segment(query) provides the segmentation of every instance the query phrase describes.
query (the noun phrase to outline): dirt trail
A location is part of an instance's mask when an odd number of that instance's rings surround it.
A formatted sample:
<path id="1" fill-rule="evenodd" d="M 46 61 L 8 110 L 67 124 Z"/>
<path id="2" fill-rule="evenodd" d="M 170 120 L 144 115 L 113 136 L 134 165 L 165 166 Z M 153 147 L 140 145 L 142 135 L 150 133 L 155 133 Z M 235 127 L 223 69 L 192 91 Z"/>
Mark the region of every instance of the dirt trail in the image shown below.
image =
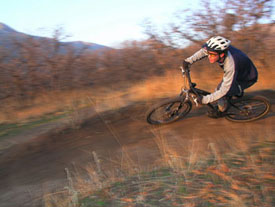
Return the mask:
<path id="1" fill-rule="evenodd" d="M 132 165 L 143 166 L 147 166 L 157 164 L 161 157 L 162 147 L 169 153 L 187 157 L 194 160 L 213 150 L 217 153 L 225 153 L 237 149 L 244 149 L 257 141 L 270 140 L 275 140 L 275 91 L 259 91 L 258 93 L 269 98 L 272 104 L 272 109 L 269 115 L 258 121 L 244 124 L 234 123 L 228 121 L 224 119 L 211 119 L 205 116 L 206 108 L 199 108 L 194 110 L 184 119 L 169 125 L 157 127 L 149 125 L 144 121 L 144 112 L 147 110 L 150 103 L 138 103 L 113 111 L 104 112 L 99 115 L 91 112 L 91 117 L 78 129 L 66 129 L 34 137 L 26 142 L 14 145 L 4 152 L 0 158 L 0 207 L 35 206 L 41 206 L 41 195 L 54 189 L 61 189 L 67 184 L 66 175 L 64 169 L 67 168 L 71 170 L 80 169 L 93 162 L 92 155 L 92 151 L 96 152 L 99 157 L 102 161 L 102 168 L 114 167 L 114 160 L 119 160 L 122 168 L 124 164 L 128 164 L 125 159 L 130 157 L 133 161 Z M 160 140 L 165 140 L 168 142 L 164 145 Z"/>

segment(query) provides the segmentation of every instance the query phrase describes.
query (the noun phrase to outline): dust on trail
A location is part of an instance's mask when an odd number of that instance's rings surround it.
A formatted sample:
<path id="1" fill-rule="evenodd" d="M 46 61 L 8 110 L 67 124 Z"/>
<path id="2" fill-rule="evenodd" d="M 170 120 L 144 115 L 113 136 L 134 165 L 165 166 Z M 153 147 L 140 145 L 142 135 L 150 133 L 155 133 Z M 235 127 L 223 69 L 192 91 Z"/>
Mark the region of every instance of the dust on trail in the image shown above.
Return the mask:
<path id="1" fill-rule="evenodd" d="M 151 126 L 145 122 L 144 115 L 151 103 L 137 103 L 113 111 L 109 111 L 98 114 L 91 111 L 86 113 L 90 117 L 83 123 L 79 129 L 62 128 L 62 130 L 54 130 L 38 136 L 24 137 L 25 141 L 15 144 L 1 154 L 0 161 L 0 207 L 31 206 L 42 206 L 41 198 L 44 194 L 57 189 L 64 190 L 64 186 L 68 185 L 64 169 L 68 167 L 69 171 L 80 170 L 90 164 L 94 164 L 92 153 L 96 152 L 101 161 L 103 170 L 118 167 L 122 168 L 137 167 L 144 168 L 158 164 L 163 155 L 174 155 L 187 157 L 191 162 L 196 160 L 207 153 L 212 152 L 219 154 L 230 152 L 237 149 L 245 149 L 255 142 L 267 140 L 275 141 L 275 91 L 259 91 L 258 93 L 270 99 L 272 106 L 271 112 L 264 118 L 254 122 L 241 124 L 230 122 L 225 119 L 211 119 L 205 116 L 206 108 L 196 108 L 184 119 L 169 125 L 161 126 Z"/>

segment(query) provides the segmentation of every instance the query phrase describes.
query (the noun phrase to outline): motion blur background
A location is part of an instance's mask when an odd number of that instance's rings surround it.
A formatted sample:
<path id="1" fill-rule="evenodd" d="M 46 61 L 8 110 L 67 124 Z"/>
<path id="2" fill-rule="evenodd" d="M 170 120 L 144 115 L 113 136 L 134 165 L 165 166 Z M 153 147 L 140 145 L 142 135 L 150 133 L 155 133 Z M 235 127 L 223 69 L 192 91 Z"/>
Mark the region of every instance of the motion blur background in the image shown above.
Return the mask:
<path id="1" fill-rule="evenodd" d="M 12 1 L 1 3 L 0 46 L 0 122 L 11 122 L 47 113 L 57 112 L 72 104 L 79 107 L 87 102 L 87 96 L 92 97 L 100 103 L 103 99 L 109 101 L 108 97 L 120 99 L 128 97 L 127 101 L 146 100 L 156 96 L 168 96 L 178 92 L 181 84 L 180 74 L 178 68 L 183 59 L 196 52 L 207 39 L 214 35 L 220 35 L 230 39 L 233 45 L 244 51 L 252 59 L 259 71 L 259 81 L 251 90 L 266 89 L 274 89 L 274 50 L 275 42 L 274 1 L 268 0 L 192 1 L 139 1 L 139 3 L 120 1 L 105 1 L 101 4 L 83 0 L 75 2 L 71 1 L 41 1 L 37 2 L 30 0 L 23 7 L 22 2 Z M 222 71 L 215 65 L 208 64 L 206 59 L 195 64 L 192 68 L 194 80 L 206 89 L 213 90 L 216 84 L 222 77 Z"/>

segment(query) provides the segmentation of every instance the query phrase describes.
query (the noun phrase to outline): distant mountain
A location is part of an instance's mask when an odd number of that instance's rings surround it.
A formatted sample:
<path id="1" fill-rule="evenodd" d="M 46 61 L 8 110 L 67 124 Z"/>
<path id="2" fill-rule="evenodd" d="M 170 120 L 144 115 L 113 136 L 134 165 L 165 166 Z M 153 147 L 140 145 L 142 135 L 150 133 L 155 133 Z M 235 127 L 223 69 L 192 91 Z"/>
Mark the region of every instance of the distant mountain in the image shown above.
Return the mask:
<path id="1" fill-rule="evenodd" d="M 102 49 L 112 49 L 109 47 L 94 43 L 90 43 L 81 41 L 73 41 L 71 42 L 63 42 L 63 44 L 67 44 L 73 46 L 75 48 L 76 48 L 80 49 L 84 47 L 91 51 Z"/>
<path id="2" fill-rule="evenodd" d="M 49 41 L 53 40 L 52 38 L 48 38 L 44 37 L 30 35 L 23 33 L 19 32 L 8 26 L 2 23 L 0 23 L 0 47 L 3 46 L 1 47 L 11 48 L 13 43 L 14 43 L 14 40 L 21 42 L 22 41 L 23 42 L 30 38 L 32 38 L 39 41 L 47 40 Z M 108 49 L 112 49 L 112 48 L 102 45 L 94 43 L 91 43 L 79 41 L 72 41 L 70 42 L 61 42 L 62 46 L 70 46 L 75 49 L 80 50 L 84 47 L 87 51 L 92 52 L 97 50 Z"/>
<path id="3" fill-rule="evenodd" d="M 6 34 L 11 33 L 17 33 L 17 31 L 16 31 L 10 27 L 2 23 L 0 23 L 0 34 L 4 33 L 8 33 Z"/>

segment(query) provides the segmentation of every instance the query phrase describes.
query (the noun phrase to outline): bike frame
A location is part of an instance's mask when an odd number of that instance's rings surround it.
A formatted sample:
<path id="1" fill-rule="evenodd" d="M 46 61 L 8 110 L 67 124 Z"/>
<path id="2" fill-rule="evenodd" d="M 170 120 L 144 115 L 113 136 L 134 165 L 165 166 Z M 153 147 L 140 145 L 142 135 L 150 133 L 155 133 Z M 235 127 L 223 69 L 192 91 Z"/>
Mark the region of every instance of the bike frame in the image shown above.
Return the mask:
<path id="1" fill-rule="evenodd" d="M 196 83 L 191 82 L 190 69 L 188 68 L 179 67 L 181 68 L 183 77 L 186 77 L 188 81 L 189 87 L 189 89 L 182 89 L 180 96 L 185 96 L 185 101 L 189 100 L 191 96 L 192 102 L 193 101 L 197 107 L 199 104 L 197 100 L 197 97 L 202 96 L 209 95 L 210 93 L 210 92 L 200 89 L 196 88 Z M 213 105 L 209 103 L 206 105 L 212 109 L 215 109 Z M 190 94 L 191 92 L 191 95 Z M 192 95 L 193 94 L 195 95 Z"/>
<path id="2" fill-rule="evenodd" d="M 189 89 L 182 89 L 180 96 L 185 96 L 185 100 L 184 101 L 190 100 L 191 97 L 192 101 L 196 104 L 197 107 L 199 105 L 196 97 L 208 95 L 210 94 L 210 92 L 200 89 L 196 88 L 196 83 L 194 83 L 191 81 L 190 70 L 189 68 L 183 68 L 181 65 L 180 69 L 181 67 L 183 77 L 186 77 L 188 81 L 189 87 Z M 243 110 L 241 109 L 232 103 L 232 97 L 227 97 L 227 100 L 230 108 L 231 106 L 241 111 Z M 216 109 L 212 104 L 208 103 L 207 106 L 211 108 L 212 110 L 216 110 Z M 242 97 L 243 96 L 243 92 L 241 96 L 237 96 L 238 98 Z M 190 95 L 190 93 L 193 94 L 195 95 Z"/>

